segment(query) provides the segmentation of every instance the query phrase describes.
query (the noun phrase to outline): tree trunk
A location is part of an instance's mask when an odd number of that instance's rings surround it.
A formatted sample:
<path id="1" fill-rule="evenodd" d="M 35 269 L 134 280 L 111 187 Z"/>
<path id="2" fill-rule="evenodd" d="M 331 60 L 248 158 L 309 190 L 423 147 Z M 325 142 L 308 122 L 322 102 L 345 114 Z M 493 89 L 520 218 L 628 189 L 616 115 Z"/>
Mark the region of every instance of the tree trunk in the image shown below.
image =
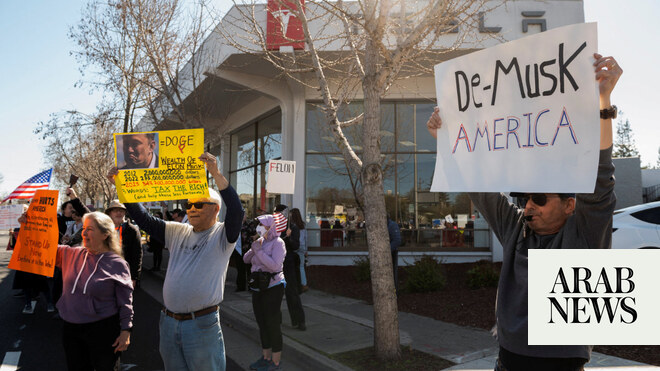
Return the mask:
<path id="1" fill-rule="evenodd" d="M 363 139 L 364 147 L 364 157 L 362 173 L 362 182 L 364 190 L 364 206 L 371 271 L 372 292 L 374 307 L 374 345 L 376 356 L 380 359 L 398 359 L 401 355 L 399 340 L 398 319 L 398 312 L 394 282 L 388 232 L 386 225 L 386 211 L 383 188 L 383 174 L 380 162 L 380 128 L 381 114 L 379 89 L 377 84 L 378 60 L 378 52 L 376 46 L 368 40 L 366 47 L 364 60 L 365 76 L 363 81 L 364 103 Z"/>

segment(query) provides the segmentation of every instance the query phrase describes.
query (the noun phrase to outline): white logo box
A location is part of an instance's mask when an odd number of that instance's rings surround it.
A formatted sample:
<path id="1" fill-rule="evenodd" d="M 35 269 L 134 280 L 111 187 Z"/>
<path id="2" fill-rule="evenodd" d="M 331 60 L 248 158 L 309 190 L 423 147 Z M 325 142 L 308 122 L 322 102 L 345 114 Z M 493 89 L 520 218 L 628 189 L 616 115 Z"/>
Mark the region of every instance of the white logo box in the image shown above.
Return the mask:
<path id="1" fill-rule="evenodd" d="M 660 250 L 626 250 L 540 249 L 529 251 L 529 276 L 528 299 L 529 326 L 528 345 L 660 345 Z M 588 269 L 592 276 L 587 280 L 593 292 L 588 292 L 584 280 Z M 579 273 L 579 293 L 575 292 L 575 270 Z M 567 291 L 559 274 L 561 268 L 564 274 Z M 605 305 L 608 301 L 612 307 L 609 314 Z M 596 310 L 603 315 L 598 323 Z M 630 293 L 631 285 L 632 280 L 634 288 Z M 618 282 L 620 292 L 616 292 Z M 605 267 L 605 276 L 601 273 Z M 632 269 L 632 277 L 628 277 Z M 550 298 L 555 298 L 554 304 Z"/>

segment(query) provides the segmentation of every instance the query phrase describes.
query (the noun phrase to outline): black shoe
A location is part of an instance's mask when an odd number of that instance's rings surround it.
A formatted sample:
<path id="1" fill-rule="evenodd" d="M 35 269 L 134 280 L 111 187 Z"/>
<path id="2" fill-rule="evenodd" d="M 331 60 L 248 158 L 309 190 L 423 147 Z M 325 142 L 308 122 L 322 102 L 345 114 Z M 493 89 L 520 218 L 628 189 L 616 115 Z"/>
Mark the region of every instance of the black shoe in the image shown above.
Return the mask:
<path id="1" fill-rule="evenodd" d="M 304 331 L 306 330 L 306 326 L 305 323 L 300 323 L 297 327 L 298 330 Z"/>
<path id="2" fill-rule="evenodd" d="M 292 326 L 294 328 L 296 328 L 300 325 L 296 322 L 292 321 L 291 327 Z"/>

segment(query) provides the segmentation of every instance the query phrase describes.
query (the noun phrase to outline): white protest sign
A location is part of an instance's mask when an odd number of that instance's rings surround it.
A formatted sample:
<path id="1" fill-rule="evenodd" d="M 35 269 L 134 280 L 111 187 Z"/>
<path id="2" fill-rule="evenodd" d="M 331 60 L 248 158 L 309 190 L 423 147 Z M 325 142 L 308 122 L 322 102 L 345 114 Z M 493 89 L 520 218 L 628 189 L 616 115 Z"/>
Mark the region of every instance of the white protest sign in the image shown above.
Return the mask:
<path id="1" fill-rule="evenodd" d="M 597 27 L 595 22 L 562 27 L 489 48 L 435 65 L 436 91 L 443 127 L 437 131 L 437 159 L 431 190 L 445 192 L 467 191 L 480 192 L 504 191 L 533 192 L 593 192 L 596 176 L 600 139 L 598 88 L 595 78 L 593 54 L 597 51 Z"/>
<path id="2" fill-rule="evenodd" d="M 268 177 L 266 187 L 267 192 L 271 193 L 286 194 L 293 194 L 295 187 L 295 161 L 274 160 L 270 160 L 268 166 Z"/>
<path id="3" fill-rule="evenodd" d="M 0 230 L 4 230 L 11 229 L 20 228 L 20 225 L 17 220 L 23 213 L 23 205 L 17 204 L 19 205 L 8 205 L 0 206 Z"/>

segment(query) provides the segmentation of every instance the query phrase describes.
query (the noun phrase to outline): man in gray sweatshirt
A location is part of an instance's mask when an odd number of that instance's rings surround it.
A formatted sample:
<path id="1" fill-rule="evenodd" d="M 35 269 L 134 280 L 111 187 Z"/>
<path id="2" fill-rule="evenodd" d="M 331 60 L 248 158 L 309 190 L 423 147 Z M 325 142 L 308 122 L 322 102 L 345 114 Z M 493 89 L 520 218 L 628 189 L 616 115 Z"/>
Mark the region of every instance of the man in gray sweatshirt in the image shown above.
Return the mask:
<path id="1" fill-rule="evenodd" d="M 612 217 L 616 200 L 614 193 L 614 167 L 611 160 L 612 148 L 612 118 L 616 118 L 616 107 L 611 105 L 610 95 L 622 72 L 614 58 L 595 54 L 595 77 L 598 81 L 601 113 L 600 128 L 600 153 L 597 179 L 594 194 L 511 194 L 522 199 L 524 207 L 519 207 L 510 203 L 505 195 L 500 193 L 470 193 L 472 201 L 488 222 L 503 247 L 503 261 L 500 276 L 496 309 L 497 333 L 500 350 L 495 370 L 504 371 L 533 370 L 582 370 L 591 355 L 591 346 L 528 346 L 528 249 L 586 249 L 611 248 L 611 233 Z M 442 125 L 437 107 L 426 125 L 434 138 Z"/>

